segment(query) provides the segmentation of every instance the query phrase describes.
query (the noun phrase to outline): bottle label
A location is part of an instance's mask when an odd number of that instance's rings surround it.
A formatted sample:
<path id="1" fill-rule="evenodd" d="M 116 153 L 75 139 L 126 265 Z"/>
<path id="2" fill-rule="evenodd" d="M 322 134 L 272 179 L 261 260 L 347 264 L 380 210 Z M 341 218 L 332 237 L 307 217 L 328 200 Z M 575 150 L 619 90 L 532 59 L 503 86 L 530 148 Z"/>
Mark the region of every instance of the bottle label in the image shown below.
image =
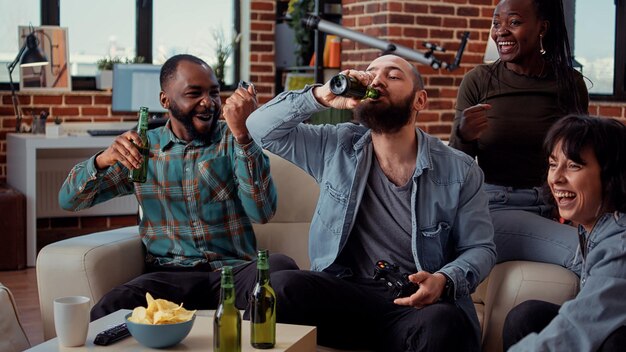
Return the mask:
<path id="1" fill-rule="evenodd" d="M 139 117 L 137 129 L 138 132 L 142 130 L 147 131 L 148 127 L 149 111 L 147 107 L 141 107 L 139 113 Z"/>

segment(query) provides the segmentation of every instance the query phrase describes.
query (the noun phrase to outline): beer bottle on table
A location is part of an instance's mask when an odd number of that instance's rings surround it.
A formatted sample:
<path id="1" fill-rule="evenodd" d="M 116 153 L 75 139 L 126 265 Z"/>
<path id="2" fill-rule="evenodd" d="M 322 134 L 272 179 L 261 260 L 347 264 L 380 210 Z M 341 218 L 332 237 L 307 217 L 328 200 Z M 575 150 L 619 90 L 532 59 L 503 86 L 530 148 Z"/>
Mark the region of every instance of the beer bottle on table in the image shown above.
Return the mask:
<path id="1" fill-rule="evenodd" d="M 251 329 L 250 340 L 252 347 L 259 349 L 269 349 L 274 347 L 276 339 L 276 295 L 270 283 L 269 263 L 267 250 L 259 250 L 257 256 L 257 280 L 252 292 L 250 302 L 250 323 Z"/>
<path id="2" fill-rule="evenodd" d="M 141 140 L 141 145 L 135 145 L 135 146 L 143 157 L 142 163 L 139 168 L 135 169 L 131 169 L 129 173 L 129 180 L 132 182 L 146 183 L 149 157 L 150 146 L 149 141 L 147 137 L 148 125 L 149 112 L 147 107 L 141 107 L 139 113 L 139 118 L 137 128 L 137 132 Z"/>
<path id="3" fill-rule="evenodd" d="M 232 271 L 232 267 L 228 266 L 223 266 L 221 276 L 221 285 L 220 302 L 217 308 L 214 318 L 214 352 L 241 352 L 241 316 L 239 311 L 235 306 L 235 289 Z"/>
<path id="4" fill-rule="evenodd" d="M 379 91 L 372 87 L 366 87 L 353 77 L 342 74 L 338 74 L 331 78 L 330 83 L 330 89 L 333 94 L 341 96 L 357 98 L 358 99 L 365 99 L 369 98 L 373 99 L 377 99 L 380 95 Z"/>

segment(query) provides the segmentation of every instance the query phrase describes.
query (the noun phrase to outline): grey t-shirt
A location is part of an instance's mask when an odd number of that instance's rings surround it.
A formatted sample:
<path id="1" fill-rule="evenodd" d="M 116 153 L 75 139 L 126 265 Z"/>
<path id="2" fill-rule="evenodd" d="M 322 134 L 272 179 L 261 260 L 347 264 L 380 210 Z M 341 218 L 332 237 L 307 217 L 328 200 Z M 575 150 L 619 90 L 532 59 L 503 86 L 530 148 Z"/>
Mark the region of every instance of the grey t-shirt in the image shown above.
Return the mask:
<path id="1" fill-rule="evenodd" d="M 337 263 L 350 268 L 355 277 L 372 277 L 375 264 L 378 260 L 384 260 L 398 265 L 402 272 L 415 273 L 416 269 L 411 250 L 411 193 L 413 184 L 412 180 L 399 187 L 390 182 L 383 172 L 375 156 L 372 165 L 354 226 L 346 244 L 338 258 Z"/>

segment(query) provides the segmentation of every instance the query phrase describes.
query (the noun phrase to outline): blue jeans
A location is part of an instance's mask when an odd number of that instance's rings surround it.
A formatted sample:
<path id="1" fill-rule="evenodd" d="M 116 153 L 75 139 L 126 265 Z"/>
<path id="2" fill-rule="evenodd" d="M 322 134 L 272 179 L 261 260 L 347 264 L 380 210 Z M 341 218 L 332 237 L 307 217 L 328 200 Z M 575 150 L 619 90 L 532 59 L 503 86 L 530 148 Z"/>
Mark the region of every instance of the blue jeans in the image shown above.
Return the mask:
<path id="1" fill-rule="evenodd" d="M 540 188 L 524 189 L 515 189 L 508 187 L 489 184 L 485 184 L 485 189 L 489 197 L 489 206 L 494 228 L 494 240 L 497 252 L 497 263 L 515 260 L 524 260 L 556 264 L 565 267 L 580 276 L 581 263 L 576 256 L 578 245 L 577 229 L 573 226 L 562 224 L 552 219 L 553 208 L 542 200 Z"/>

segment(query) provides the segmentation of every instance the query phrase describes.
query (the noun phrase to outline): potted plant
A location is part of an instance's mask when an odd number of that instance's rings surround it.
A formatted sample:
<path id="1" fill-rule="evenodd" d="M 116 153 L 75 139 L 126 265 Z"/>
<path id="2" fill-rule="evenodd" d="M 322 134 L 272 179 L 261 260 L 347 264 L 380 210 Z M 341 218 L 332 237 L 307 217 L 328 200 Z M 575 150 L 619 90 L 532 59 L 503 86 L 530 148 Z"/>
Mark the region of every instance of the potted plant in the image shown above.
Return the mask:
<path id="1" fill-rule="evenodd" d="M 222 29 L 218 27 L 213 33 L 213 38 L 215 42 L 215 62 L 212 68 L 221 87 L 225 87 L 225 69 L 226 63 L 232 52 L 240 40 L 241 35 L 237 33 L 230 43 L 226 38 Z"/>
<path id="2" fill-rule="evenodd" d="M 105 57 L 97 61 L 97 66 L 98 72 L 95 77 L 96 79 L 96 88 L 100 90 L 112 90 L 113 75 L 112 71 L 115 64 L 122 63 L 131 64 L 142 63 L 144 62 L 144 58 L 140 56 L 137 56 L 131 59 L 127 58 L 123 59 L 119 57 Z"/>
<path id="3" fill-rule="evenodd" d="M 288 23 L 294 32 L 294 38 L 297 45 L 295 53 L 296 59 L 296 63 L 298 66 L 307 65 L 314 51 L 313 44 L 314 44 L 313 35 L 313 31 L 303 26 L 301 20 L 313 12 L 315 4 L 314 0 L 290 0 L 287 15 L 291 19 Z"/>

